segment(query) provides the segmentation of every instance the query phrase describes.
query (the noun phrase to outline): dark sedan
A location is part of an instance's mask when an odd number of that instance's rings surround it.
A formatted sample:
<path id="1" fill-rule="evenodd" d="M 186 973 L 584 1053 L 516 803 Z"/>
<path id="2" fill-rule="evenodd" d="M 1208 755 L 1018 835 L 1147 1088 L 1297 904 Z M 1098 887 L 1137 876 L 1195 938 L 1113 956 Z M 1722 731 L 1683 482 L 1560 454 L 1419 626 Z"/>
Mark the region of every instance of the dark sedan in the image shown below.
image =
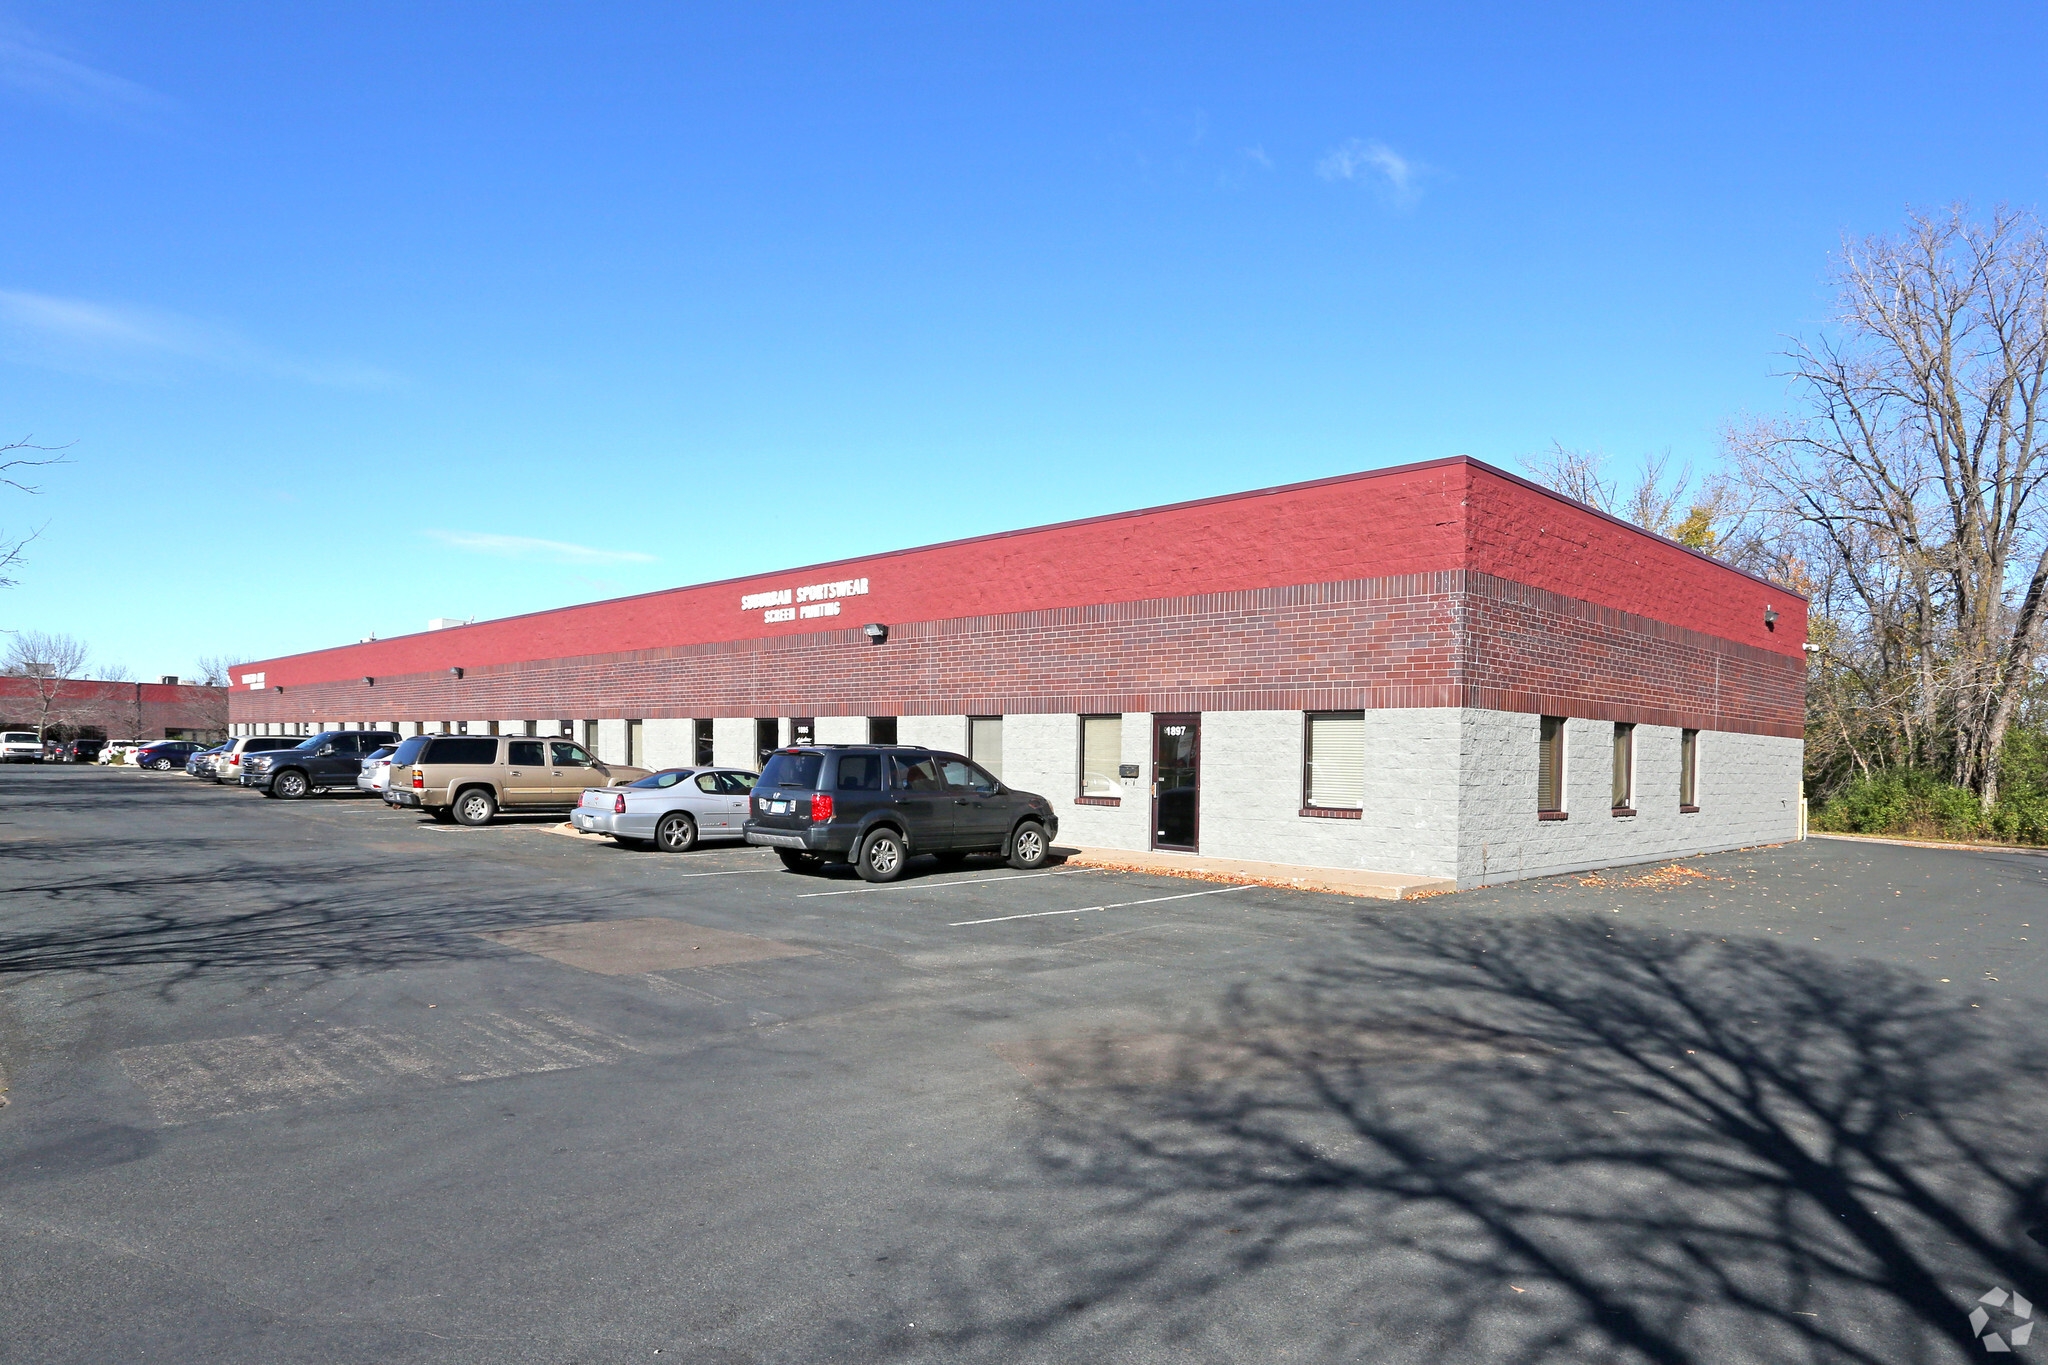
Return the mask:
<path id="1" fill-rule="evenodd" d="M 159 771 L 170 771 L 185 764 L 190 755 L 209 747 L 196 741 L 176 740 L 164 740 L 143 745 L 135 753 L 132 760 L 138 767 Z"/>

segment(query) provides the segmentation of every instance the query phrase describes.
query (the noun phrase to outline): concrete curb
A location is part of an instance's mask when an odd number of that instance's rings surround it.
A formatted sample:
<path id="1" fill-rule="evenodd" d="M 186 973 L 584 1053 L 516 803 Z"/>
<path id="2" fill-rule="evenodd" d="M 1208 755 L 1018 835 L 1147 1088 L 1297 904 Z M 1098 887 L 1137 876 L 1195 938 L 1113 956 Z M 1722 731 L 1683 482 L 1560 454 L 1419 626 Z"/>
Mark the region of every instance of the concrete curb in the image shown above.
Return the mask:
<path id="1" fill-rule="evenodd" d="M 1142 873 L 1229 884 L 1270 886 L 1280 889 L 1316 891 L 1385 900 L 1415 899 L 1456 890 L 1455 880 L 1360 870 L 1325 868 L 1181 854 L 1088 848 L 1069 851 L 1064 861 L 1067 866 Z"/>
<path id="2" fill-rule="evenodd" d="M 2048 848 L 1974 843 L 1966 843 L 1841 833 L 1809 831 L 1808 838 L 1873 843 L 1905 847 L 1945 849 L 1958 851 L 2015 853 L 2048 858 Z"/>

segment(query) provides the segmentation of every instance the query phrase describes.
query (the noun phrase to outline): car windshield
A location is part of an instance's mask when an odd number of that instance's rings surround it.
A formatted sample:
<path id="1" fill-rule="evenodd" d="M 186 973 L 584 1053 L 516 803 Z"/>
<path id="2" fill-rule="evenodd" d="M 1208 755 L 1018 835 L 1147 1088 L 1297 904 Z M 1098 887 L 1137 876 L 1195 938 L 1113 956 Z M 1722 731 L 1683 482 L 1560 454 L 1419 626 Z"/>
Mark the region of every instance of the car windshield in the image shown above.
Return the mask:
<path id="1" fill-rule="evenodd" d="M 783 751 L 771 755 L 761 775 L 759 785 L 804 790 L 815 790 L 823 763 L 823 754 L 809 751 Z"/>
<path id="2" fill-rule="evenodd" d="M 690 776 L 692 770 L 686 769 L 660 771 L 625 785 L 637 788 L 664 789 L 674 786 Z"/>

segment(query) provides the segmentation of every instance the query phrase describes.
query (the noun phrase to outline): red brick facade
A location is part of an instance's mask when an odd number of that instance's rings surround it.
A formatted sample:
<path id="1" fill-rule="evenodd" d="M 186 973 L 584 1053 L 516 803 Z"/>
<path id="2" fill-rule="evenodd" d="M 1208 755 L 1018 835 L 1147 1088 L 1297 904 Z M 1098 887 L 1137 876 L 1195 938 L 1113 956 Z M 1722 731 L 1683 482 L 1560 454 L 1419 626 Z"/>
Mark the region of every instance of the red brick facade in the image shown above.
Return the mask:
<path id="1" fill-rule="evenodd" d="M 231 693 L 237 722 L 1244 710 L 1470 706 L 1797 736 L 1803 724 L 1805 601 L 1791 593 L 1477 462 L 1459 458 L 599 603 L 244 665 L 263 682 Z M 741 605 L 741 595 L 846 577 L 868 582 L 835 619 L 771 622 Z M 870 620 L 890 626 L 887 644 L 870 645 L 858 628 Z"/>
<path id="2" fill-rule="evenodd" d="M 785 715 L 1074 713 L 1473 706 L 1797 737 L 1803 722 L 1803 660 L 1473 572 L 1451 571 L 898 625 L 879 647 L 851 627 L 809 634 L 466 668 L 460 680 L 445 672 L 337 681 L 234 696 L 237 721 L 346 721 Z"/>
<path id="3" fill-rule="evenodd" d="M 199 685 L 38 679 L 0 676 L 0 729 L 36 729 L 39 723 L 68 730 L 95 729 L 112 740 L 165 738 L 175 731 L 177 737 L 194 738 L 222 734 L 228 723 L 229 704 L 223 688 Z"/>

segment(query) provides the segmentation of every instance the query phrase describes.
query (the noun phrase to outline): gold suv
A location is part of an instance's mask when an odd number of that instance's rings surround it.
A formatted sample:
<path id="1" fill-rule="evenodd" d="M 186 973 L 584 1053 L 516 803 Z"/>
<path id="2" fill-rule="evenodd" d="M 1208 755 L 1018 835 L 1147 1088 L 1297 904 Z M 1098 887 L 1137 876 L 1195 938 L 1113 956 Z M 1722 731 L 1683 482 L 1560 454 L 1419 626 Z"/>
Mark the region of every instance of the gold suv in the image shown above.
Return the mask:
<path id="1" fill-rule="evenodd" d="M 601 763 L 579 745 L 566 739 L 542 737 L 423 735 L 404 739 L 391 757 L 390 780 L 383 799 L 393 806 L 422 809 L 438 820 L 477 826 L 489 824 L 500 811 L 511 814 L 567 812 L 576 807 L 585 788 L 618 785 L 650 775 L 647 768 Z"/>

